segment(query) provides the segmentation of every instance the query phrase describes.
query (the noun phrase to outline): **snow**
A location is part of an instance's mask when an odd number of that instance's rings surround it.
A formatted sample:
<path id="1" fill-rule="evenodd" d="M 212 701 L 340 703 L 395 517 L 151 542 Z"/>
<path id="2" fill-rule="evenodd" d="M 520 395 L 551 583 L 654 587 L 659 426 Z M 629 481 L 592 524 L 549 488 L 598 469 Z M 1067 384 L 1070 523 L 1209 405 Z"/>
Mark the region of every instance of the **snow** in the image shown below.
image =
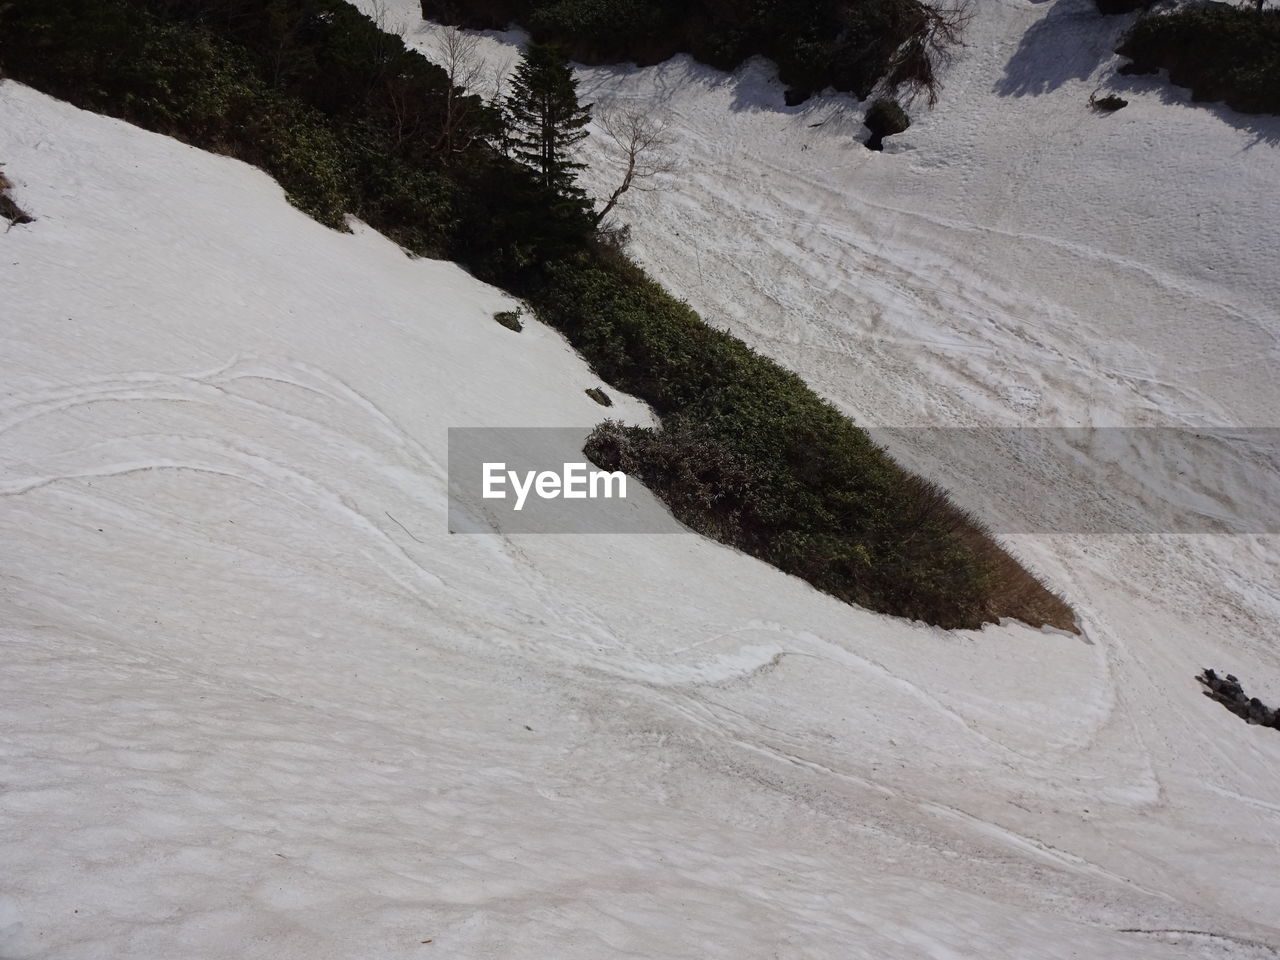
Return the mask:
<path id="1" fill-rule="evenodd" d="M 299 214 L 261 172 L 0 83 L 0 157 L 34 223 L 0 235 L 0 599 L 0 957 L 960 957 L 1268 957 L 1280 950 L 1280 739 L 1197 695 L 1193 675 L 1204 664 L 1239 673 L 1249 690 L 1280 695 L 1280 583 L 1275 537 L 1020 535 L 1008 542 L 1077 605 L 1082 637 L 1009 625 L 949 633 L 847 607 L 748 557 L 689 535 L 449 536 L 445 523 L 447 427 L 590 427 L 603 413 L 582 391 L 597 381 L 556 334 L 533 321 L 517 336 L 490 319 L 512 301 L 451 265 L 411 259 L 368 228 L 331 232 Z M 672 118 L 682 170 L 658 192 L 627 197 L 638 255 L 667 284 L 868 425 L 1271 425 L 1280 409 L 1276 376 L 1277 121 L 1196 105 L 1142 77 L 1125 111 L 1099 118 L 1084 103 L 1115 63 L 1105 53 L 1124 18 L 1095 19 L 1084 2 L 984 2 L 940 105 L 877 155 L 860 147 L 857 105 L 836 96 L 785 109 L 763 63 L 726 77 L 680 58 L 655 68 L 583 70 L 590 99 L 658 99 Z M 969 497 L 981 483 L 1020 483 L 905 443 L 894 453 Z M 396 2 L 414 44 L 431 39 L 409 0 Z M 619 417 L 645 422 L 644 406 L 611 390 Z M 515 37 L 493 36 L 485 49 L 505 59 Z M 593 187 L 609 181 L 596 145 Z"/>

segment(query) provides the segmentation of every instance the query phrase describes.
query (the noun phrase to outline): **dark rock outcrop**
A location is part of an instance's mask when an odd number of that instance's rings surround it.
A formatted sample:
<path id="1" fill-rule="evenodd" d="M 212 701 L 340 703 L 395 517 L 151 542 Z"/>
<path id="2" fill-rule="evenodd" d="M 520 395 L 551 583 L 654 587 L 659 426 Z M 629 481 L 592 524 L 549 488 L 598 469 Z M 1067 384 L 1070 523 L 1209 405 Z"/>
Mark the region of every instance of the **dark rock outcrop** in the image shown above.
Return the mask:
<path id="1" fill-rule="evenodd" d="M 1116 95 L 1112 94 L 1100 98 L 1096 97 L 1091 97 L 1089 102 L 1091 107 L 1100 112 L 1107 113 L 1112 113 L 1128 105 L 1128 101 Z"/>
<path id="2" fill-rule="evenodd" d="M 1245 694 L 1237 677 L 1230 673 L 1220 678 L 1213 669 L 1205 668 L 1197 678 L 1204 688 L 1203 694 L 1220 703 L 1233 713 L 1252 724 L 1280 729 L 1280 710 L 1269 708 L 1256 697 L 1250 697 Z"/>

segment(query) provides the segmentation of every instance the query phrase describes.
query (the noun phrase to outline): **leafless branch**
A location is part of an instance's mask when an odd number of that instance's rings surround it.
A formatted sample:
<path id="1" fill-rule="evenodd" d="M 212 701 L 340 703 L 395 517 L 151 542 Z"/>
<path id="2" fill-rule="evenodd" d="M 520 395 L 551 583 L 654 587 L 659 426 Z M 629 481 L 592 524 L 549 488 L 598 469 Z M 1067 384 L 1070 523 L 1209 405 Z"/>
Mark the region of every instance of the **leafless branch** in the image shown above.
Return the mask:
<path id="1" fill-rule="evenodd" d="M 622 158 L 625 170 L 621 184 L 614 191 L 596 216 L 596 224 L 600 225 L 629 189 L 646 190 L 655 186 L 650 182 L 659 175 L 672 172 L 677 165 L 668 152 L 673 142 L 665 119 L 641 108 L 602 113 L 597 120 L 610 142 Z"/>
<path id="2" fill-rule="evenodd" d="M 918 20 L 910 32 L 910 38 L 900 47 L 890 64 L 888 75 L 888 86 L 894 90 L 906 90 L 909 99 L 926 92 L 929 106 L 936 104 L 941 86 L 940 71 L 954 60 L 957 48 L 963 46 L 963 35 L 974 14 L 973 0 L 945 0 L 940 3 L 922 3 L 916 13 Z"/>
<path id="3" fill-rule="evenodd" d="M 469 146 L 473 138 L 466 138 L 466 143 L 462 142 L 461 132 L 467 128 L 467 121 L 478 104 L 477 96 L 485 71 L 485 62 L 479 50 L 480 38 L 466 33 L 454 26 L 448 26 L 435 36 L 434 44 L 436 60 L 446 73 L 445 113 L 443 125 L 437 146 L 443 153 L 444 162 L 448 163 L 454 153 Z"/>

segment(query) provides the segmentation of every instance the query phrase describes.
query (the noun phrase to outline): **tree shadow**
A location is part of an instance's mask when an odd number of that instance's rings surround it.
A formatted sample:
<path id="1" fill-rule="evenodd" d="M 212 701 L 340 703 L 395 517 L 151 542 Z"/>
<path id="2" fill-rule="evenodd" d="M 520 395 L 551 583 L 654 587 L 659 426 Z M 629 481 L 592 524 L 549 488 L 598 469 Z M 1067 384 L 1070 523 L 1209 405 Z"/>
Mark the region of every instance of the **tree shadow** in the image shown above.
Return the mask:
<path id="1" fill-rule="evenodd" d="M 631 63 L 586 67 L 581 74 L 579 96 L 584 101 L 613 99 L 610 88 L 618 79 L 643 73 L 647 82 L 647 93 L 651 101 L 661 106 L 670 102 L 677 92 L 696 86 L 709 90 L 727 89 L 730 94 L 729 110 L 736 113 L 765 113 L 787 116 L 812 117 L 815 127 L 846 113 L 859 102 L 849 94 L 818 94 L 795 106 L 788 106 L 785 101 L 785 86 L 778 78 L 775 64 L 762 57 L 753 57 L 730 73 L 699 62 L 687 54 L 678 54 L 663 62 L 652 66 L 639 67 Z"/>
<path id="2" fill-rule="evenodd" d="M 633 63 L 625 63 L 585 66 L 576 64 L 579 75 L 579 97 L 584 100 L 613 100 L 612 88 L 619 78 L 642 76 L 646 79 L 646 101 L 661 106 L 667 105 L 681 88 L 696 84 L 711 88 L 719 87 L 731 81 L 731 76 L 699 64 L 686 54 L 678 54 L 656 65 L 641 67 Z"/>
<path id="3" fill-rule="evenodd" d="M 1036 96 L 1049 93 L 1072 81 L 1088 81 L 1098 73 L 1098 67 L 1116 58 L 1115 49 L 1137 15 L 1100 15 L 1093 0 L 1057 0 L 1047 14 L 1028 29 L 993 90 L 1001 96 Z M 1192 100 L 1190 90 L 1170 84 L 1166 72 L 1147 75 L 1127 75 L 1111 69 L 1098 78 L 1098 93 L 1134 94 L 1159 97 L 1162 102 L 1212 112 L 1224 123 L 1255 138 L 1242 149 L 1247 150 L 1260 144 L 1274 146 L 1280 144 L 1280 116 L 1240 113 L 1221 103 Z"/>
<path id="4" fill-rule="evenodd" d="M 1100 65 L 1112 57 L 1121 32 L 1131 23 L 1132 17 L 1102 16 L 1092 0 L 1057 0 L 1047 14 L 1028 29 L 1015 52 L 1006 65 L 1004 75 L 992 89 L 1001 96 L 1036 96 L 1046 94 L 1073 80 L 1087 81 Z"/>
<path id="5" fill-rule="evenodd" d="M 1242 147 L 1242 151 L 1261 145 L 1274 146 L 1280 145 L 1280 117 L 1266 114 L 1248 114 L 1239 112 L 1220 102 L 1194 100 L 1189 89 L 1171 84 L 1166 72 L 1162 70 L 1158 74 L 1128 75 L 1117 72 L 1106 80 L 1106 90 L 1122 94 L 1156 96 L 1164 103 L 1212 113 L 1225 124 L 1252 136 L 1253 140 Z"/>

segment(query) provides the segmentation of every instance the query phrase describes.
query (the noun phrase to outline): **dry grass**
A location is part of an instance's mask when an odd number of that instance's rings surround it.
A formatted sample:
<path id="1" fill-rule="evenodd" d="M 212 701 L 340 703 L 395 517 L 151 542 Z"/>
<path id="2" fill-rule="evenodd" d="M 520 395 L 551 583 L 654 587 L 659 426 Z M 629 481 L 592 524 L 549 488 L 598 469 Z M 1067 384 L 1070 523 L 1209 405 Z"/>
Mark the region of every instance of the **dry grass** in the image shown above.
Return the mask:
<path id="1" fill-rule="evenodd" d="M 0 215 L 8 221 L 9 225 L 30 223 L 33 219 L 15 203 L 9 195 L 9 191 L 13 186 L 12 182 L 0 171 Z"/>
<path id="2" fill-rule="evenodd" d="M 1080 630 L 1075 613 L 1061 595 L 1052 590 L 995 541 L 988 533 L 975 523 L 961 538 L 969 541 L 971 550 L 986 562 L 991 580 L 990 592 L 986 595 L 987 615 L 992 620 L 1008 618 L 1026 623 L 1033 627 L 1047 626 L 1078 634 Z"/>

